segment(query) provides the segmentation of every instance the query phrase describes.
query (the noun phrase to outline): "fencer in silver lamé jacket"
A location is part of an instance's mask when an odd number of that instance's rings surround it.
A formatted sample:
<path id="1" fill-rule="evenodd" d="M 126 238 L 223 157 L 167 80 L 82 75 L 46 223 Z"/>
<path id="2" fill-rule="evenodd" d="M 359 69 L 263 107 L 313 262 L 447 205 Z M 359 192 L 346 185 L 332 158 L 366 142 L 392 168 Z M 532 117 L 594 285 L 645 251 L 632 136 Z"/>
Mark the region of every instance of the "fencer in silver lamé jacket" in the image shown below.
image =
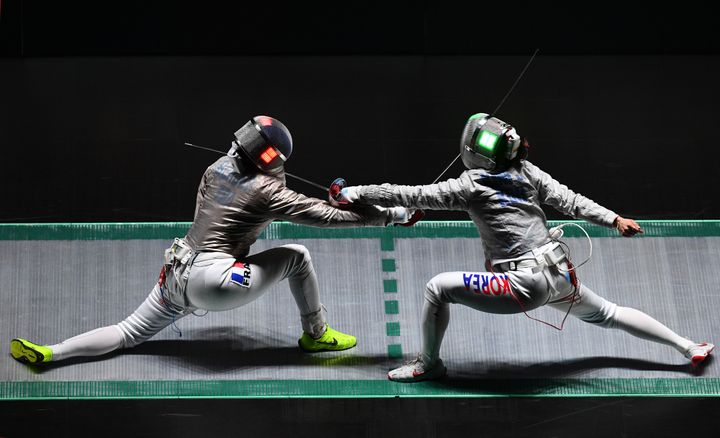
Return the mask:
<path id="1" fill-rule="evenodd" d="M 194 221 L 185 238 L 186 242 L 196 251 L 215 251 L 222 252 L 241 258 L 247 255 L 251 246 L 266 227 L 274 220 L 283 220 L 313 226 L 332 227 L 385 226 L 393 220 L 389 211 L 370 206 L 351 210 L 341 210 L 331 206 L 328 202 L 298 193 L 285 187 L 285 175 L 282 169 L 272 174 L 260 172 L 254 165 L 225 155 L 208 167 L 203 176 L 198 189 Z"/>
<path id="2" fill-rule="evenodd" d="M 386 184 L 353 187 L 357 199 L 353 202 L 386 206 L 399 206 L 432 210 L 466 210 L 478 229 L 483 243 L 486 258 L 493 260 L 509 260 L 551 241 L 546 224 L 546 215 L 539 205 L 546 204 L 569 216 L 603 226 L 612 227 L 617 214 L 587 198 L 574 192 L 528 161 L 521 161 L 520 165 L 499 173 L 493 173 L 480 169 L 467 170 L 456 179 L 451 179 L 433 185 L 407 186 Z"/>

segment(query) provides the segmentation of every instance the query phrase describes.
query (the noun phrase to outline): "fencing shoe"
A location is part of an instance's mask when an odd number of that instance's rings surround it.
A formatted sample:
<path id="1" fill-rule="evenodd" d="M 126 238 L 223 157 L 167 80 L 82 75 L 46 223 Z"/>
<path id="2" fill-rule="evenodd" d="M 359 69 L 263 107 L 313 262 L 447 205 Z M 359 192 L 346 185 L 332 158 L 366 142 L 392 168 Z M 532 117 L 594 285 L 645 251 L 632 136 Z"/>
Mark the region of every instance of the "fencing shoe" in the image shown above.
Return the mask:
<path id="1" fill-rule="evenodd" d="M 692 344 L 684 354 L 684 356 L 691 360 L 692 367 L 696 367 L 706 359 L 714 349 L 714 345 L 710 343 L 703 343 L 699 344 Z"/>
<path id="2" fill-rule="evenodd" d="M 391 370 L 388 374 L 388 379 L 396 382 L 409 383 L 416 382 L 424 380 L 437 379 L 445 376 L 447 371 L 441 359 L 438 358 L 432 366 L 433 367 L 426 367 L 420 355 L 417 358 L 409 362 L 398 368 Z"/>
<path id="3" fill-rule="evenodd" d="M 11 356 L 22 363 L 33 364 L 51 362 L 53 354 L 51 349 L 45 346 L 38 345 L 21 338 L 16 338 L 11 341 Z"/>
<path id="4" fill-rule="evenodd" d="M 333 329 L 328 325 L 326 325 L 326 329 L 323 335 L 316 339 L 312 338 L 308 333 L 304 332 L 298 342 L 301 349 L 307 352 L 332 351 L 346 350 L 355 346 L 357 342 L 354 336 L 342 333 Z"/>

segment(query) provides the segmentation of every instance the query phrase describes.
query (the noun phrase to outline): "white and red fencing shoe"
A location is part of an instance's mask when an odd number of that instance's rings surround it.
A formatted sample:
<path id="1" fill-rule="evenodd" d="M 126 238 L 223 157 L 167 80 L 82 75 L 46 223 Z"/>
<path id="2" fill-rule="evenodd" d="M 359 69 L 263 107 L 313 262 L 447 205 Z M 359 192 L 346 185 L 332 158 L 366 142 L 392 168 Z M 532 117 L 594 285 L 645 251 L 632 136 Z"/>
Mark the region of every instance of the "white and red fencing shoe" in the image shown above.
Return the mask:
<path id="1" fill-rule="evenodd" d="M 407 363 L 402 366 L 392 370 L 388 374 L 388 379 L 396 382 L 409 383 L 440 378 L 446 376 L 446 368 L 441 359 L 438 358 L 431 367 L 426 366 L 422 360 L 421 356 L 418 356 L 417 358 Z"/>
<path id="2" fill-rule="evenodd" d="M 685 353 L 685 357 L 691 360 L 692 367 L 696 367 L 706 359 L 714 349 L 714 345 L 711 343 L 702 343 L 700 344 L 695 344 L 691 345 Z"/>

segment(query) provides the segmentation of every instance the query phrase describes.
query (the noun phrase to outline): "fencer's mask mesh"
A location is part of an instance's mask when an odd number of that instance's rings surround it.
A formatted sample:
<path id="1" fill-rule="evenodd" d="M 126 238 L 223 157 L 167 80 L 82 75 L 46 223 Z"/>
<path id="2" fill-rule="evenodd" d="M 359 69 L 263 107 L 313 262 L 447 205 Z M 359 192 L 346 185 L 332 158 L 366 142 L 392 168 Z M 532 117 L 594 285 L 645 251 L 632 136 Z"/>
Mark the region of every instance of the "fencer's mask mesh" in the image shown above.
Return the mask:
<path id="1" fill-rule="evenodd" d="M 235 139 L 228 155 L 237 156 L 238 151 L 251 160 L 260 170 L 268 171 L 280 168 L 290 156 L 293 148 L 291 134 L 284 124 L 278 120 L 267 116 L 256 116 L 234 133 Z"/>
<path id="2" fill-rule="evenodd" d="M 504 166 L 517 156 L 521 143 L 521 139 L 512 126 L 500 120 L 485 113 L 478 113 L 471 116 L 468 120 L 463 131 L 460 147 L 463 164 L 469 169 L 480 168 L 490 170 L 494 170 Z"/>

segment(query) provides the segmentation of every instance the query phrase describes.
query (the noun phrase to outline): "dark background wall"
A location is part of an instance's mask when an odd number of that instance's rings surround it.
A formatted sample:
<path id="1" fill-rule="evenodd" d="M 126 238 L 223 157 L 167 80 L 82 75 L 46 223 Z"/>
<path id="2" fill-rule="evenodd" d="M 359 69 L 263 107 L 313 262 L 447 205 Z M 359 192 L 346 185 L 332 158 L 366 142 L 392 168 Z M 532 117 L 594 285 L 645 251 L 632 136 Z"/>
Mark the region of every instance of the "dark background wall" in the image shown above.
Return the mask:
<path id="1" fill-rule="evenodd" d="M 457 154 L 460 133 L 468 115 L 496 108 L 535 49 L 540 52 L 498 114 L 531 140 L 531 160 L 568 186 L 627 216 L 642 218 L 720 219 L 716 133 L 719 118 L 720 45 L 705 3 L 687 4 L 679 11 L 611 6 L 583 11 L 578 7 L 510 8 L 506 5 L 455 6 L 452 2 L 327 3 L 247 4 L 226 5 L 222 2 L 49 2 L 3 1 L 0 5 L 0 199 L 0 221 L 191 221 L 198 179 L 215 154 L 183 147 L 185 141 L 226 150 L 233 132 L 255 113 L 273 115 L 289 125 L 297 147 L 287 166 L 289 171 L 324 185 L 341 175 L 352 184 L 383 182 L 422 184 L 431 182 Z M 290 180 L 289 186 L 311 195 L 324 196 L 318 189 Z M 462 214 L 432 213 L 430 219 L 463 219 Z M 447 175 L 457 176 L 463 170 L 457 163 Z"/>

